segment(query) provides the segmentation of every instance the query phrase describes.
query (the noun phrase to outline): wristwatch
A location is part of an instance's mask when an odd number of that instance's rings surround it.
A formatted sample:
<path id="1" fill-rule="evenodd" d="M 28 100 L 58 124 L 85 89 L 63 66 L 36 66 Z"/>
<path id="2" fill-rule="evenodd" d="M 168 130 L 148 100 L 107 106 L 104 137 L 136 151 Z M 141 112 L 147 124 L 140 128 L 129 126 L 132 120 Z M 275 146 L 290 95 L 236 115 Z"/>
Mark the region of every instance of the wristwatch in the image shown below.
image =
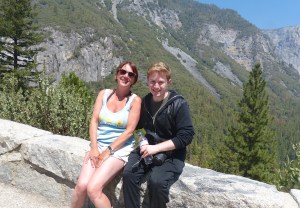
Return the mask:
<path id="1" fill-rule="evenodd" d="M 112 155 L 116 152 L 111 148 L 111 146 L 106 147 L 109 149 L 110 153 L 110 155 Z"/>

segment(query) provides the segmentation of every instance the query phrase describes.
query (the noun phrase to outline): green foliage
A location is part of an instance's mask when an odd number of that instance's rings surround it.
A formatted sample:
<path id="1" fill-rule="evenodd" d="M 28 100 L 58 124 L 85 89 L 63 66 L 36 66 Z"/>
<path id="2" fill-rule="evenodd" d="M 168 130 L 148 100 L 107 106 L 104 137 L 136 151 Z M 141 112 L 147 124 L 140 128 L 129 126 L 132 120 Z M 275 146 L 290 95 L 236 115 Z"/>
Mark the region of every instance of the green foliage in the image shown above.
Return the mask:
<path id="1" fill-rule="evenodd" d="M 56 134 L 73 136 L 77 136 L 83 138 L 88 138 L 89 119 L 92 113 L 92 101 L 91 92 L 79 78 L 75 74 L 73 71 L 67 76 L 63 76 L 57 87 L 52 83 L 51 85 L 51 79 L 43 73 L 37 77 L 37 87 L 29 90 L 24 93 L 22 89 L 17 89 L 17 80 L 15 77 L 8 75 L 4 77 L 4 83 L 2 86 L 2 91 L 0 97 L 0 117 L 6 119 L 31 125 L 35 127 L 50 131 Z"/>
<path id="2" fill-rule="evenodd" d="M 296 159 L 294 160 L 290 160 L 288 157 L 286 163 L 284 163 L 284 165 L 279 171 L 278 169 L 278 174 L 276 184 L 279 189 L 279 190 L 286 191 L 290 191 L 290 189 L 300 189 L 300 144 L 295 144 L 297 145 L 293 145 L 293 149 L 296 154 Z"/>
<path id="3" fill-rule="evenodd" d="M 19 87 L 27 86 L 28 82 L 32 76 L 33 70 L 32 70 L 35 66 L 35 56 L 41 49 L 37 47 L 31 47 L 36 45 L 42 41 L 42 37 L 40 33 L 37 32 L 37 27 L 33 24 L 34 17 L 37 15 L 33 11 L 30 0 L 0 0 L 0 37 L 2 37 L 0 40 L 0 48 L 3 50 L 0 50 L 0 64 L 1 66 L 0 75 L 4 73 L 11 72 L 15 73 L 15 77 L 20 80 L 18 81 Z"/>
<path id="4" fill-rule="evenodd" d="M 236 127 L 231 127 L 229 130 L 229 135 L 226 137 L 224 149 L 220 151 L 220 164 L 219 169 L 222 171 L 239 175 L 261 181 L 268 182 L 273 182 L 277 165 L 276 157 L 277 149 L 276 143 L 274 138 L 274 134 L 270 128 L 270 120 L 268 102 L 268 96 L 266 95 L 265 88 L 266 83 L 262 76 L 262 71 L 259 64 L 256 64 L 249 76 L 249 81 L 244 86 L 244 92 L 243 97 L 239 103 L 240 112 L 239 110 L 237 121 L 238 122 Z"/>
<path id="5" fill-rule="evenodd" d="M 213 148 L 210 147 L 209 142 L 205 141 L 200 142 L 198 139 L 193 139 L 192 143 L 187 147 L 187 159 L 191 164 L 199 166 L 205 168 L 211 168 L 213 165 L 213 161 L 216 160 L 216 155 L 214 152 Z M 206 138 L 203 139 L 206 140 Z"/>
<path id="6" fill-rule="evenodd" d="M 0 83 L 0 118 L 2 118 L 22 123 L 27 123 L 30 115 L 28 109 L 26 105 L 27 101 L 26 97 L 27 97 L 28 93 L 23 91 L 23 90 L 18 87 L 18 79 L 11 73 L 6 73 Z"/>
<path id="7" fill-rule="evenodd" d="M 76 76 L 74 72 L 72 72 L 67 76 L 63 75 L 57 87 L 56 88 L 52 85 L 49 86 L 47 82 L 45 83 L 45 79 L 41 79 L 40 84 L 39 90 L 35 91 L 32 95 L 31 102 L 32 108 L 36 110 L 35 112 L 38 112 L 38 109 L 44 109 L 40 113 L 33 115 L 37 119 L 42 119 L 38 124 L 48 125 L 39 127 L 50 131 L 57 134 L 74 136 L 78 136 L 84 138 L 88 138 L 88 133 L 89 117 L 91 113 L 92 102 L 91 93 L 87 88 L 83 82 Z"/>
<path id="8" fill-rule="evenodd" d="M 118 29 L 119 25 L 114 21 L 113 16 L 106 7 L 111 8 L 111 2 L 112 1 L 108 0 L 103 3 L 106 5 L 104 8 L 102 3 L 98 1 L 94 0 L 89 1 L 73 0 L 53 1 L 55 0 L 44 0 L 42 1 L 38 1 L 37 6 L 38 16 L 37 18 L 40 26 L 50 26 L 55 28 L 59 27 L 59 31 L 60 30 L 64 32 L 69 32 L 73 31 L 82 32 L 82 28 L 92 28 L 96 30 L 98 34 L 98 37 L 108 36 L 115 33 Z"/>

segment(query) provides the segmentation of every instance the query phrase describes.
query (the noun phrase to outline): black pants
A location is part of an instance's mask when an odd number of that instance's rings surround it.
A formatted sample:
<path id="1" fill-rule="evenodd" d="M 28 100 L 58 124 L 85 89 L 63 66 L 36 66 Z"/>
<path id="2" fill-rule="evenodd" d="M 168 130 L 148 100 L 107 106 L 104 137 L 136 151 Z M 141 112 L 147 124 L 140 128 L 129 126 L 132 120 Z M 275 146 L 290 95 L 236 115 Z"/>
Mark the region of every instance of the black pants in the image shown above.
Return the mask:
<path id="1" fill-rule="evenodd" d="M 169 200 L 169 191 L 170 187 L 179 177 L 183 170 L 184 166 L 184 162 L 178 159 L 174 158 L 170 158 L 165 161 L 161 166 L 157 166 L 151 165 L 147 167 L 142 160 L 139 164 L 140 157 L 139 150 L 135 150 L 130 153 L 128 164 L 127 162 L 123 172 L 123 191 L 125 206 L 125 208 L 140 208 L 140 189 L 141 181 L 144 175 L 149 171 L 149 178 L 147 182 L 148 186 L 150 208 L 165 208 L 166 204 Z"/>

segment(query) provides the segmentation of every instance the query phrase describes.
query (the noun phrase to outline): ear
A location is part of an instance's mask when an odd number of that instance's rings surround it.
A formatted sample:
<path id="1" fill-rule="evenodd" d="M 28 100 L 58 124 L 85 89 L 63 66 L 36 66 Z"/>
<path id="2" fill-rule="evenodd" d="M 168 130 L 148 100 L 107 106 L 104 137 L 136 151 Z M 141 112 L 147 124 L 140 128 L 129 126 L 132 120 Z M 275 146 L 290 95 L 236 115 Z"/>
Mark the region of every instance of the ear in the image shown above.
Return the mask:
<path id="1" fill-rule="evenodd" d="M 172 80 L 170 78 L 167 83 L 169 84 L 167 85 L 171 85 L 172 84 Z"/>

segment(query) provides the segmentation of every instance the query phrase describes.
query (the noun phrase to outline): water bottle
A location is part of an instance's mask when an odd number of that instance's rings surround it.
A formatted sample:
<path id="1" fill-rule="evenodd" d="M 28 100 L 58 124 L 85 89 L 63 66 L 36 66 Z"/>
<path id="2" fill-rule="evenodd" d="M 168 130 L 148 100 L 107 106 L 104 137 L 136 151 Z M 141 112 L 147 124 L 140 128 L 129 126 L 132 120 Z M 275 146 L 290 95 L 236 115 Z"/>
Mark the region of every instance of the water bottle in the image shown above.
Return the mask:
<path id="1" fill-rule="evenodd" d="M 141 146 L 149 144 L 147 138 L 141 133 L 143 132 L 139 132 L 138 134 L 139 138 L 139 144 L 140 148 Z M 151 155 L 150 155 L 144 158 L 144 160 L 145 164 L 148 165 L 152 163 L 153 156 Z"/>

